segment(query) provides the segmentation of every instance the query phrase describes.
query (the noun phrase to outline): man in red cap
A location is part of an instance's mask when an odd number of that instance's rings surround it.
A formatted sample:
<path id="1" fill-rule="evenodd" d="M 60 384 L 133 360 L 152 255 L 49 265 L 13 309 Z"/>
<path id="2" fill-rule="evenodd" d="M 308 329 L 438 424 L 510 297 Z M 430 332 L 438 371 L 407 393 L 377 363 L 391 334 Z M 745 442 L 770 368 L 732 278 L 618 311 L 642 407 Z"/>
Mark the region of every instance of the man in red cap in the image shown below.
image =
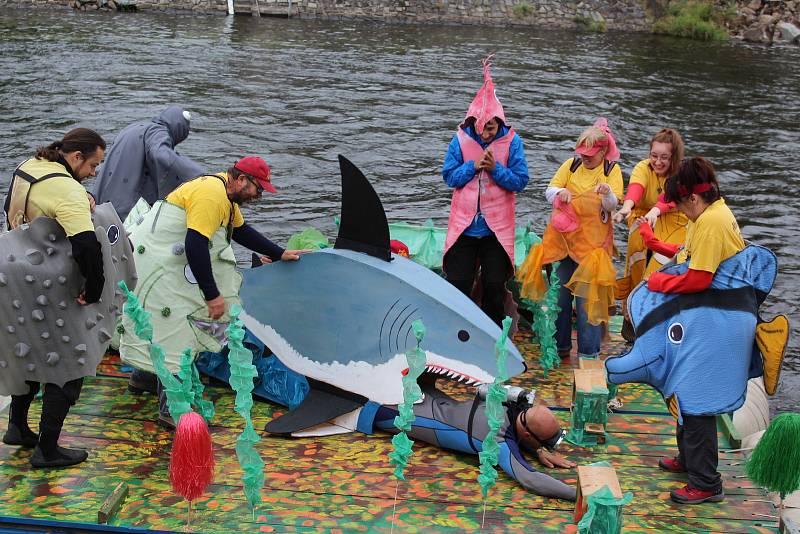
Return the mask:
<path id="1" fill-rule="evenodd" d="M 470 297 L 478 265 L 482 287 L 482 310 L 499 326 L 505 315 L 504 302 L 507 291 L 505 285 L 514 272 L 515 208 L 516 195 L 525 188 L 529 180 L 528 168 L 521 139 L 507 123 L 502 106 L 496 96 L 488 57 L 484 62 L 484 83 L 474 99 L 448 148 L 442 171 L 445 183 L 453 189 L 451 208 L 444 248 L 443 269 L 449 282 Z"/>
<path id="2" fill-rule="evenodd" d="M 270 168 L 261 157 L 249 156 L 241 159 L 225 172 L 200 176 L 182 184 L 145 214 L 132 230 L 131 237 L 137 250 L 137 269 L 141 278 L 151 281 L 154 287 L 161 278 L 172 280 L 166 285 L 148 289 L 149 300 L 140 295 L 146 308 L 158 319 L 160 342 L 165 351 L 165 362 L 170 372 L 177 373 L 181 351 L 195 338 L 185 317 L 173 324 L 171 308 L 205 302 L 208 316 L 213 323 L 226 313 L 226 298 L 230 304 L 237 302 L 241 277 L 236 273 L 231 240 L 263 256 L 262 262 L 298 260 L 302 251 L 286 250 L 271 241 L 245 222 L 239 206 L 260 198 L 264 191 L 277 192 L 271 182 Z M 123 361 L 136 368 L 128 388 L 135 393 L 159 389 L 160 414 L 159 421 L 168 426 L 172 426 L 161 389 L 151 375 L 152 364 L 146 352 L 134 338 L 123 332 L 119 350 Z M 185 279 L 189 283 L 185 287 L 179 283 Z M 200 346 L 190 346 L 195 350 L 205 350 Z M 173 303 L 164 308 L 162 301 Z M 158 298 L 152 298 L 154 293 L 159 293 Z"/>
<path id="3" fill-rule="evenodd" d="M 244 221 L 239 205 L 261 198 L 264 190 L 275 194 L 276 190 L 271 181 L 270 167 L 261 157 L 248 156 L 241 159 L 225 173 L 201 176 L 183 184 L 167 196 L 166 201 L 186 210 L 187 229 L 185 243 L 185 250 L 188 262 L 207 304 L 209 317 L 216 320 L 225 313 L 225 303 L 214 281 L 208 244 L 214 233 L 221 227 L 226 227 L 228 238 L 249 249 L 262 255 L 262 262 L 299 260 L 299 251 L 287 251 L 268 239 Z"/>

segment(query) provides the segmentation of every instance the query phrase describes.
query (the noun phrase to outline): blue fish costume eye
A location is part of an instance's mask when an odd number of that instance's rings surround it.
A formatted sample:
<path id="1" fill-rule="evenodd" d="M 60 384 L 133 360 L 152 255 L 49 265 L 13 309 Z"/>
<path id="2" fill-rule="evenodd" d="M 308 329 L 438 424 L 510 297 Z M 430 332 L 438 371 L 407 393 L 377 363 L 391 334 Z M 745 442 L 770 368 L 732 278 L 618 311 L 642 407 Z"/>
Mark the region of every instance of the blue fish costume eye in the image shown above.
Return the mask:
<path id="1" fill-rule="evenodd" d="M 629 382 L 648 383 L 660 391 L 674 415 L 682 422 L 682 415 L 714 415 L 734 411 L 744 403 L 747 387 L 747 379 L 764 375 L 767 392 L 773 394 L 777 386 L 779 370 L 788 337 L 788 321 L 780 315 L 766 329 L 758 316 L 759 307 L 772 289 L 777 272 L 777 261 L 774 254 L 764 247 L 750 245 L 720 264 L 709 289 L 693 294 L 670 294 L 650 291 L 645 281 L 634 289 L 627 301 L 637 338 L 630 352 L 606 360 L 609 381 L 618 384 Z M 684 274 L 688 268 L 688 263 L 665 266 L 661 271 L 675 275 Z"/>
<path id="2" fill-rule="evenodd" d="M 683 341 L 684 332 L 683 327 L 681 323 L 672 323 L 668 329 L 668 338 L 671 343 L 675 344 L 679 344 Z"/>

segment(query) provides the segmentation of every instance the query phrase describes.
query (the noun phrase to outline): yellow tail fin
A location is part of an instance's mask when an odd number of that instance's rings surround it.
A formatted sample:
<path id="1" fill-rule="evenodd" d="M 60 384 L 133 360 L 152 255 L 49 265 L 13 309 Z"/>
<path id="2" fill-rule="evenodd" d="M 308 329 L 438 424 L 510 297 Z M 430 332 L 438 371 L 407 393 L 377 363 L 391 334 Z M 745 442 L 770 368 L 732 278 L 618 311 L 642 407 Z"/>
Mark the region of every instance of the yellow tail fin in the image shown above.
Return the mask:
<path id="1" fill-rule="evenodd" d="M 769 322 L 759 323 L 756 328 L 756 343 L 763 357 L 764 367 L 764 381 L 765 389 L 768 395 L 774 395 L 777 389 L 782 364 L 789 336 L 789 326 L 787 316 L 779 315 Z"/>

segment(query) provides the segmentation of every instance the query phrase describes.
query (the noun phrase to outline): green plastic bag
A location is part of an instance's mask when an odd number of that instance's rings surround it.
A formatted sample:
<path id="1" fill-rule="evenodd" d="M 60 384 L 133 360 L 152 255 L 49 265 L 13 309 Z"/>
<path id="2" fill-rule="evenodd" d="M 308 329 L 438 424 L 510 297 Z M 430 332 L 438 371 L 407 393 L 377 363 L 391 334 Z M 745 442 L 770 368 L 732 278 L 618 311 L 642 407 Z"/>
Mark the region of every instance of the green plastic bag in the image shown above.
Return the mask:
<path id="1" fill-rule="evenodd" d="M 630 492 L 626 492 L 620 499 L 616 499 L 608 486 L 605 486 L 586 498 L 587 510 L 577 525 L 579 534 L 617 534 L 621 531 L 622 523 L 622 507 L 632 501 L 634 495 Z M 609 462 L 602 461 L 589 465 L 611 467 Z"/>
<path id="2" fill-rule="evenodd" d="M 575 402 L 572 408 L 571 427 L 565 439 L 569 442 L 579 446 L 590 447 L 598 444 L 597 435 L 584 430 L 585 422 L 606 425 L 608 415 L 608 389 L 595 387 L 589 392 L 576 391 Z"/>
<path id="3" fill-rule="evenodd" d="M 320 231 L 314 228 L 309 228 L 290 237 L 286 245 L 286 249 L 293 250 L 304 250 L 302 249 L 319 250 L 324 248 L 328 248 L 331 246 L 327 237 L 323 235 Z"/>

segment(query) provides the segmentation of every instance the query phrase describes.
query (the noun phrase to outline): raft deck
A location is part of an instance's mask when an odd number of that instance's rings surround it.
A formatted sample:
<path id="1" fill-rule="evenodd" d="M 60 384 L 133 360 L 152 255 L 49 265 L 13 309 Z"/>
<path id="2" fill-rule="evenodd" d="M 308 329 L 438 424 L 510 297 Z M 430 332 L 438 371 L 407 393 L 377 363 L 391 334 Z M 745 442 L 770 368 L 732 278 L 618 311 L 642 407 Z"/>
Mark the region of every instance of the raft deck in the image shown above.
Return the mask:
<path id="1" fill-rule="evenodd" d="M 226 386 L 207 386 L 206 396 L 214 401 L 217 413 L 211 425 L 217 465 L 215 480 L 204 496 L 194 502 L 189 515 L 187 502 L 171 492 L 167 476 L 172 434 L 154 423 L 158 403 L 153 395 L 134 396 L 126 391 L 127 375 L 117 359 L 108 355 L 97 372 L 102 376 L 87 379 L 78 404 L 71 410 L 62 435 L 62 444 L 90 449 L 89 461 L 63 470 L 32 470 L 27 462 L 32 450 L 0 445 L 0 529 L 140 532 L 144 531 L 221 532 L 470 532 L 562 532 L 572 523 L 573 503 L 529 494 L 501 471 L 485 505 L 477 481 L 478 457 L 445 451 L 417 441 L 406 471 L 406 481 L 397 483 L 387 457 L 393 448 L 387 434 L 367 436 L 359 433 L 321 438 L 291 439 L 265 437 L 256 445 L 265 463 L 266 482 L 260 505 L 252 512 L 244 496 L 234 445 L 243 423 L 233 409 L 234 395 Z M 563 443 L 559 450 L 582 465 L 606 459 L 614 465 L 623 491 L 633 491 L 634 501 L 624 508 L 624 532 L 716 532 L 733 533 L 776 532 L 777 511 L 764 492 L 745 478 L 742 453 L 721 452 L 720 465 L 726 496 L 724 503 L 680 506 L 669 501 L 669 491 L 684 484 L 685 476 L 658 470 L 658 458 L 676 454 L 675 423 L 658 394 L 648 386 L 629 383 L 618 390 L 624 408 L 608 417 L 608 442 L 588 450 Z M 537 395 L 553 407 L 568 429 L 572 386 L 571 367 L 578 366 L 575 357 L 545 377 L 537 365 L 538 349 L 529 332 L 520 332 L 514 340 L 532 369 L 510 383 L 537 390 Z M 98 509 L 121 481 L 128 483 L 129 494 L 107 525 L 97 525 Z M 286 409 L 259 401 L 252 409 L 257 430 Z M 574 470 L 544 470 L 573 486 L 577 479 Z M 612 334 L 612 341 L 603 347 L 605 353 L 618 354 L 625 349 L 618 335 Z M 37 421 L 40 402 L 34 402 L 29 421 Z M 729 440 L 720 432 L 720 450 L 732 448 Z M 0 412 L 0 431 L 5 431 L 8 416 Z M 455 386 L 450 392 L 467 396 L 467 388 Z"/>

